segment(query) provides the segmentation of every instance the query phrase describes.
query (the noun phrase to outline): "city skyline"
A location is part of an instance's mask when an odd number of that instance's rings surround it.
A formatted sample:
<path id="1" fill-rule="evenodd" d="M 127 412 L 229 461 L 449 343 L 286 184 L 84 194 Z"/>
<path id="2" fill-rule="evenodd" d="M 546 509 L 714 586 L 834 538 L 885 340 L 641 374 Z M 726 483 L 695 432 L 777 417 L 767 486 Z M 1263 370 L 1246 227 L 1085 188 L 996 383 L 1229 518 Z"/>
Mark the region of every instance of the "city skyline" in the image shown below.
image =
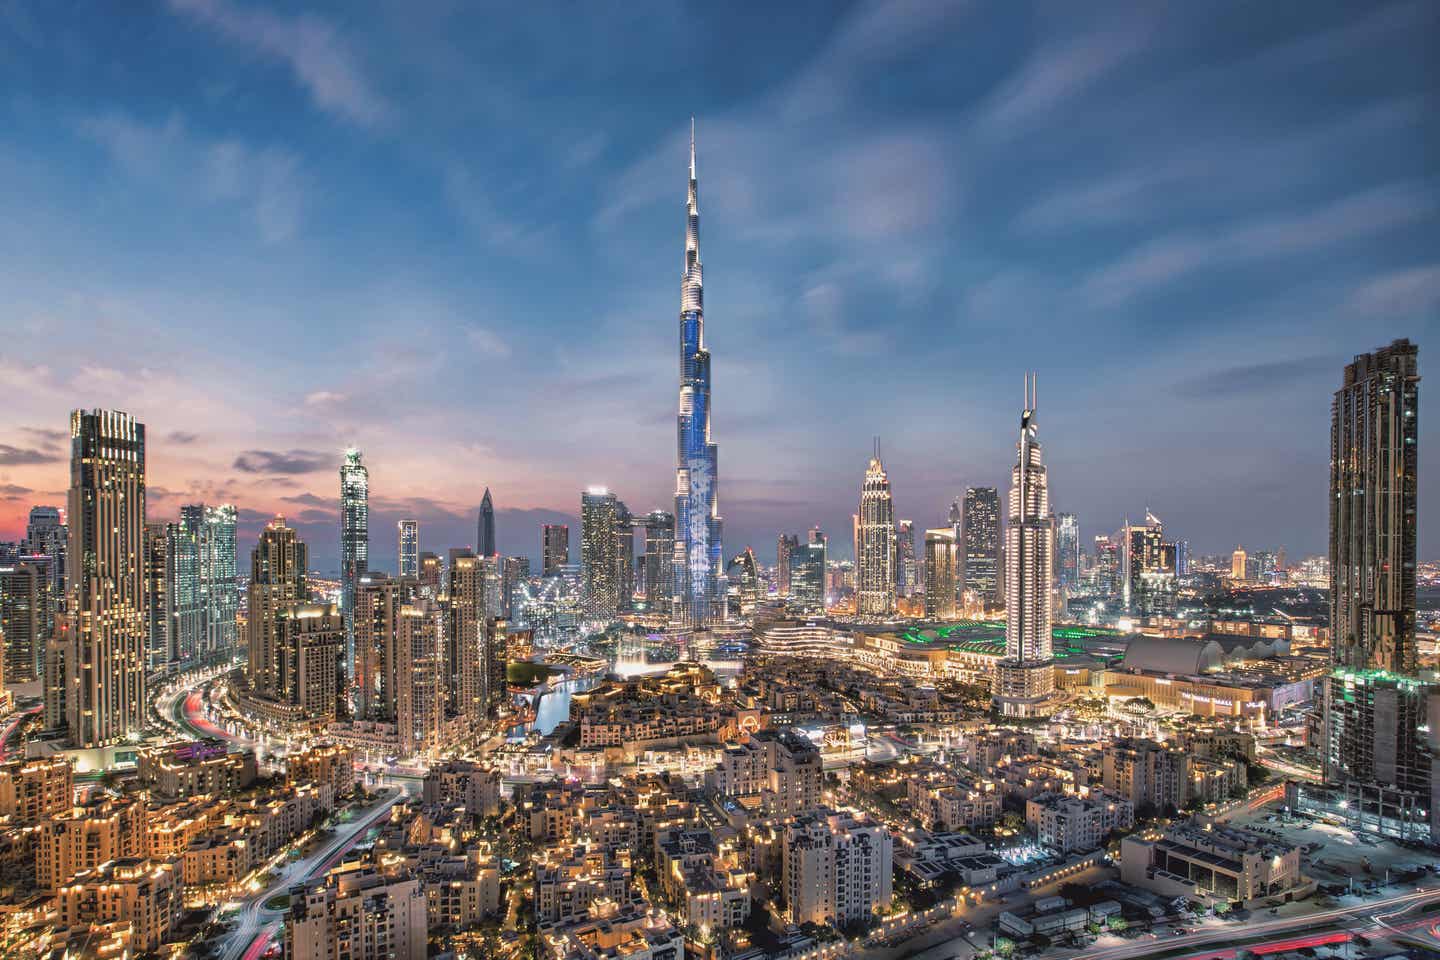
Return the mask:
<path id="1" fill-rule="evenodd" d="M 626 95 L 641 69 L 582 63 L 558 91 L 532 75 L 514 81 L 516 102 L 546 106 L 584 79 L 616 102 L 587 116 L 475 106 L 475 127 L 515 134 L 504 156 L 469 158 L 457 119 L 406 97 L 438 79 L 417 65 L 426 51 L 443 63 L 472 25 L 456 20 L 454 40 L 417 23 L 385 34 L 386 59 L 374 23 L 318 18 L 335 73 L 318 80 L 309 51 L 257 50 L 257 23 L 289 36 L 301 21 L 248 4 L 177 2 L 139 14 L 126 27 L 186 49 L 167 74 L 152 78 L 107 37 L 111 16 L 76 26 L 43 7 L 19 11 L 0 72 L 29 95 L 0 103 L 10 133 L 0 158 L 22 198 L 7 231 L 4 379 L 23 385 L 0 432 L 0 539 L 20 539 L 30 504 L 63 504 L 65 422 L 72 407 L 122 409 L 151 426 L 149 517 L 173 520 L 183 503 L 237 503 L 242 556 L 277 511 L 312 545 L 319 569 L 339 569 L 333 476 L 346 445 L 365 450 L 377 530 L 413 516 L 431 545 L 468 545 L 484 486 L 497 490 L 499 550 L 538 558 L 541 522 L 577 523 L 578 491 L 604 483 L 641 513 L 670 504 L 669 385 L 656 375 L 672 354 L 675 220 L 691 112 L 705 140 L 707 254 L 722 267 L 711 285 L 718 435 L 726 440 L 724 510 L 731 553 L 813 525 L 840 532 L 853 508 L 852 464 L 869 434 L 884 433 L 899 515 L 933 528 L 965 486 L 1004 486 L 1014 366 L 991 361 L 1043 333 L 1031 360 L 1049 386 L 1055 509 L 1077 515 L 1084 543 L 1151 505 L 1197 553 L 1284 545 L 1292 557 L 1323 552 L 1328 426 L 1317 405 L 1351 355 L 1401 335 L 1425 346 L 1437 324 L 1436 187 L 1425 167 L 1424 7 L 1305 7 L 1305 18 L 1219 7 L 1201 31 L 1185 10 L 1075 24 L 998 16 L 990 58 L 955 58 L 971 16 L 946 4 L 852 6 L 818 30 L 762 31 L 740 10 L 713 24 L 718 40 L 752 30 L 743 69 L 724 81 L 676 83 L 642 103 Z M 682 76 L 699 51 L 658 42 L 696 32 L 681 16 L 648 24 L 656 76 Z M 917 373 L 918 387 L 878 393 L 857 423 L 845 414 L 854 377 L 883 367 Z M 1183 106 L 1187 122 L 1119 157 L 1101 144 Z M 432 383 L 473 382 L 473 435 L 436 432 L 456 396 Z M 567 285 L 536 283 L 567 224 Z M 768 158 L 823 155 L 804 189 Z M 1420 557 L 1433 558 L 1440 535 L 1422 483 Z M 1436 467 L 1435 425 L 1422 420 L 1422 475 Z M 355 146 L 343 164 L 319 151 L 321 135 Z M 148 84 L 191 90 L 156 107 Z M 374 542 L 376 566 L 395 569 L 388 538 Z M 56 342 L 77 343 L 73 361 L 48 361 Z M 1301 83 L 1315 102 L 1294 103 L 1281 91 Z M 817 14 L 800 6 L 783 15 L 791 27 Z M 1051 149 L 1079 158 L 1075 170 L 1056 167 Z M 1205 213 L 1184 198 L 1205 182 Z M 1163 58 L 1166 84 L 1146 85 Z M 75 49 L 56 53 L 62 27 Z"/>

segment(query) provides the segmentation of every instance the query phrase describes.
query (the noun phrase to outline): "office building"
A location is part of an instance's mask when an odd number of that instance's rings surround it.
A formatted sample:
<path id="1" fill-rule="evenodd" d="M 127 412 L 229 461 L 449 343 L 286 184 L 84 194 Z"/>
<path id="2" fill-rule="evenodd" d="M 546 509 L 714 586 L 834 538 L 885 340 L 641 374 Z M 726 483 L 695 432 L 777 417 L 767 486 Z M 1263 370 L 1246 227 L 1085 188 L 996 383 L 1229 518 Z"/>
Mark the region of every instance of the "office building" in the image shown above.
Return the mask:
<path id="1" fill-rule="evenodd" d="M 647 610 L 653 613 L 669 614 L 673 597 L 674 569 L 674 516 L 667 511 L 653 510 L 643 518 L 644 536 L 643 583 L 643 594 Z"/>
<path id="2" fill-rule="evenodd" d="M 964 593 L 977 604 L 987 607 L 997 607 L 1001 601 L 999 592 L 1001 535 L 999 490 L 992 487 L 969 487 L 965 491 L 962 518 L 962 572 Z"/>
<path id="3" fill-rule="evenodd" d="M 148 640 L 144 591 L 145 427 L 126 413 L 102 410 L 75 410 L 71 416 L 71 476 L 67 514 L 69 522 L 67 597 L 56 655 L 64 661 L 64 711 L 70 739 L 76 746 L 93 747 L 119 742 L 139 732 L 147 725 L 146 657 Z"/>
<path id="4" fill-rule="evenodd" d="M 696 170 L 694 129 L 692 121 L 681 310 L 679 320 L 680 346 L 680 382 L 677 427 L 677 459 L 675 505 L 675 618 L 682 624 L 701 628 L 715 619 L 724 619 L 727 589 L 723 572 L 722 520 L 718 505 L 718 449 L 711 436 L 711 361 L 704 336 L 703 272 L 699 244 L 698 184 Z"/>
<path id="5" fill-rule="evenodd" d="M 915 546 L 914 523 L 909 520 L 900 520 L 896 526 L 895 541 L 896 589 L 899 596 L 907 597 L 918 590 L 918 567 Z"/>
<path id="6" fill-rule="evenodd" d="M 363 464 L 361 451 L 351 448 L 346 451 L 339 471 L 340 493 L 341 608 L 347 629 L 345 659 L 347 670 L 351 669 L 354 661 L 353 634 L 350 630 L 355 590 L 359 577 L 369 569 L 368 554 L 369 548 L 368 525 L 369 521 L 368 470 Z"/>
<path id="7" fill-rule="evenodd" d="M 864 618 L 885 618 L 894 614 L 896 602 L 895 528 L 892 493 L 880 456 L 878 439 L 863 480 L 859 511 L 856 523 L 857 615 Z"/>
<path id="8" fill-rule="evenodd" d="M 1326 781 L 1342 793 L 1349 818 L 1367 829 L 1413 838 L 1440 831 L 1432 797 L 1433 754 L 1427 736 L 1440 701 L 1440 689 L 1421 678 L 1416 633 L 1416 563 L 1418 488 L 1418 348 L 1407 340 L 1398 340 L 1347 365 L 1332 404 L 1329 551 L 1331 579 L 1330 626 L 1334 672 L 1325 683 L 1324 758 Z"/>
<path id="9" fill-rule="evenodd" d="M 1178 582 L 1175 566 L 1175 545 L 1165 540 L 1162 521 L 1147 509 L 1144 525 L 1131 525 L 1128 520 L 1120 536 L 1121 551 L 1122 598 L 1126 611 L 1142 617 L 1172 615 L 1175 611 Z"/>
<path id="10" fill-rule="evenodd" d="M 397 522 L 397 569 L 399 577 L 419 577 L 419 521 L 414 519 L 403 519 Z"/>
<path id="11" fill-rule="evenodd" d="M 1238 584 L 1249 580 L 1249 566 L 1246 551 L 1238 545 L 1232 554 L 1230 579 Z"/>
<path id="12" fill-rule="evenodd" d="M 144 572 L 146 587 L 147 670 L 153 673 L 164 668 L 171 661 L 170 618 L 170 603 L 167 579 L 170 568 L 168 548 L 169 542 L 168 524 L 161 522 L 147 522 L 145 526 L 144 557 Z"/>
<path id="13" fill-rule="evenodd" d="M 1063 590 L 1070 592 L 1078 591 L 1080 584 L 1080 534 L 1077 517 L 1070 513 L 1060 513 L 1057 518 L 1056 531 L 1056 573 L 1057 585 Z"/>
<path id="14" fill-rule="evenodd" d="M 477 518 L 477 528 L 476 551 L 479 556 L 486 557 L 494 556 L 498 554 L 496 543 L 496 525 L 494 507 L 490 491 L 487 486 L 483 495 Z"/>
<path id="15" fill-rule="evenodd" d="M 808 613 L 823 613 L 826 608 L 826 586 L 828 538 L 816 527 L 810 531 L 806 542 L 798 551 L 790 553 L 791 581 L 791 602 L 801 610 Z"/>
<path id="16" fill-rule="evenodd" d="M 953 527 L 927 529 L 924 534 L 925 610 L 926 618 L 949 619 L 956 616 L 956 590 L 958 570 L 958 548 Z"/>
<path id="17" fill-rule="evenodd" d="M 1121 561 L 1122 552 L 1118 541 L 1109 535 L 1101 534 L 1094 537 L 1094 565 L 1092 573 L 1092 589 L 1097 596 L 1107 598 L 1115 597 L 1119 592 Z"/>
<path id="18" fill-rule="evenodd" d="M 800 544 L 798 536 L 794 535 L 780 534 L 777 543 L 776 584 L 777 595 L 782 598 L 787 598 L 791 595 L 792 585 L 792 557 L 798 554 L 800 550 Z"/>
<path id="19" fill-rule="evenodd" d="M 547 577 L 559 576 L 563 567 L 569 565 L 569 530 L 567 524 L 543 524 L 542 529 L 542 576 Z"/>
<path id="20" fill-rule="evenodd" d="M 1048 482 L 1037 435 L 1036 406 L 1038 393 L 1033 375 L 1026 380 L 1026 403 L 1022 415 L 1009 499 L 1009 523 L 1006 532 L 1006 654 L 996 669 L 995 706 L 1002 715 L 1028 717 L 1048 715 L 1054 691 L 1052 644 L 1052 579 L 1054 567 L 1054 530 L 1048 502 Z"/>
<path id="21" fill-rule="evenodd" d="M 283 517 L 276 517 L 262 530 L 251 556 L 251 575 L 247 590 L 247 617 L 248 681 L 252 694 L 276 701 L 288 699 L 288 691 L 283 679 L 288 669 L 278 645 L 280 634 L 277 622 L 280 611 L 308 600 L 306 577 L 308 550 L 294 529 L 287 527 Z"/>
<path id="22" fill-rule="evenodd" d="M 421 593 L 433 599 L 438 598 L 444 571 L 444 560 L 437 554 L 430 551 L 422 551 L 419 556 L 419 570 L 418 579 Z"/>
<path id="23" fill-rule="evenodd" d="M 33 506 L 29 512 L 26 531 L 26 552 L 32 557 L 42 555 L 50 560 L 46 568 L 47 582 L 45 593 L 46 606 L 42 620 L 47 640 L 53 633 L 57 616 L 65 601 L 66 578 L 66 561 L 68 546 L 68 530 L 59 508 L 52 506 Z M 43 646 L 40 650 L 43 657 Z"/>
<path id="24" fill-rule="evenodd" d="M 618 608 L 623 611 L 631 611 L 635 594 L 635 519 L 624 502 L 618 501 L 616 507 L 614 534 L 615 540 L 615 576 L 618 599 Z"/>
<path id="25" fill-rule="evenodd" d="M 617 496 L 602 488 L 590 488 L 581 495 L 581 583 L 582 601 L 588 614 L 594 617 L 611 617 L 619 610 L 620 596 L 617 578 L 618 569 L 616 527 L 620 506 Z"/>
<path id="26" fill-rule="evenodd" d="M 3 645 L 3 680 L 8 683 L 24 683 L 40 679 L 43 673 L 42 661 L 47 637 L 44 630 L 45 605 L 48 587 L 45 570 L 38 564 L 21 560 L 0 563 L 0 641 Z"/>
<path id="27" fill-rule="evenodd" d="M 200 653 L 204 619 L 201 587 L 200 556 L 201 529 L 203 525 L 203 505 L 184 505 L 180 509 L 178 522 L 166 524 L 167 547 L 167 600 L 170 629 L 169 641 L 173 659 L 183 663 L 195 659 Z"/>

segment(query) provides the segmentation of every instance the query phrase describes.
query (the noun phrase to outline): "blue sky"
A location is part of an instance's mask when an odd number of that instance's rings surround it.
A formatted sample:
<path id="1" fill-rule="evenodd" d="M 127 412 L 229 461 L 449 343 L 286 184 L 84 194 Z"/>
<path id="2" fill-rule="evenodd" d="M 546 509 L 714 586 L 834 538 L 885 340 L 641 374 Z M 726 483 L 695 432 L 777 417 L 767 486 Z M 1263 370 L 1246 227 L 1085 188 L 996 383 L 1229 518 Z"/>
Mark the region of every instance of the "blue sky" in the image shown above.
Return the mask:
<path id="1" fill-rule="evenodd" d="M 1040 422 L 1056 509 L 1077 512 L 1086 539 L 1150 508 L 1202 552 L 1285 545 L 1292 555 L 1324 549 L 1329 400 L 1347 358 L 1403 335 L 1420 342 L 1423 373 L 1440 324 L 1440 154 L 1436 120 L 1440 7 L 1424 3 L 991 4 L 912 0 L 770 4 L 602 4 L 334 3 L 307 8 L 247 0 L 197 0 L 93 6 L 0 1 L 0 377 L 9 389 L 0 429 L 0 536 L 12 535 L 30 502 L 56 502 L 67 475 L 56 437 L 71 406 L 119 406 L 150 425 L 151 515 L 169 518 L 189 499 L 234 500 L 250 529 L 278 509 L 300 524 L 321 566 L 335 562 L 338 451 L 359 444 L 372 468 L 374 555 L 393 563 L 395 518 L 419 515 L 424 549 L 469 542 L 482 489 L 494 490 L 504 551 L 537 553 L 539 521 L 576 512 L 582 487 L 606 483 L 638 513 L 672 499 L 677 322 L 689 116 L 697 116 L 707 315 L 727 545 L 772 559 L 775 534 L 821 523 L 843 553 L 872 434 L 881 434 L 900 515 L 930 527 L 966 484 L 1006 484 L 1025 369 L 1040 372 Z M 1422 556 L 1433 556 L 1440 520 L 1422 482 Z M 1422 478 L 1440 468 L 1440 435 L 1422 416 Z"/>

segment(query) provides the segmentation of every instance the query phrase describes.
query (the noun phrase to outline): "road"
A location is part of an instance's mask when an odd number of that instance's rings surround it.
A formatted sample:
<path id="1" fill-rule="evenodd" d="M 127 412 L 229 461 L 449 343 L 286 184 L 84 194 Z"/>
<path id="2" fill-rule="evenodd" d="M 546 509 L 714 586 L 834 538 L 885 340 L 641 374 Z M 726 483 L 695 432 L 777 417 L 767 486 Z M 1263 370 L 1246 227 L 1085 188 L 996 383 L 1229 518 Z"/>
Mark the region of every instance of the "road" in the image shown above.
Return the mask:
<path id="1" fill-rule="evenodd" d="M 263 954 L 277 933 L 285 911 L 266 909 L 266 901 L 288 890 L 292 886 L 323 874 L 337 863 L 345 853 L 361 839 L 368 828 L 388 815 L 393 805 L 405 796 L 402 790 L 393 790 L 390 795 L 355 821 L 341 826 L 335 838 L 321 849 L 299 861 L 286 862 L 283 853 L 277 858 L 280 862 L 276 879 L 264 889 L 242 901 L 238 924 L 225 939 L 220 960 L 254 960 Z"/>
<path id="2" fill-rule="evenodd" d="M 1192 956 L 1197 960 L 1207 960 L 1212 957 L 1230 960 L 1235 956 L 1235 948 L 1200 950 L 1209 944 L 1227 944 L 1240 937 L 1249 938 L 1271 934 L 1277 935 L 1313 931 L 1329 925 L 1359 933 L 1380 926 L 1383 918 L 1395 917 L 1424 904 L 1440 902 L 1440 887 L 1428 887 L 1395 896 L 1377 899 L 1353 906 L 1258 922 L 1253 919 L 1243 925 L 1219 924 L 1182 936 L 1174 936 L 1162 939 L 1149 937 L 1073 954 L 1073 960 L 1133 960 L 1155 953 L 1175 951 L 1180 948 L 1195 948 L 1198 952 Z"/>
<path id="3" fill-rule="evenodd" d="M 7 759 L 9 752 L 9 741 L 19 727 L 26 719 L 39 713 L 43 707 L 37 706 L 24 711 L 17 712 L 0 732 L 0 760 Z"/>

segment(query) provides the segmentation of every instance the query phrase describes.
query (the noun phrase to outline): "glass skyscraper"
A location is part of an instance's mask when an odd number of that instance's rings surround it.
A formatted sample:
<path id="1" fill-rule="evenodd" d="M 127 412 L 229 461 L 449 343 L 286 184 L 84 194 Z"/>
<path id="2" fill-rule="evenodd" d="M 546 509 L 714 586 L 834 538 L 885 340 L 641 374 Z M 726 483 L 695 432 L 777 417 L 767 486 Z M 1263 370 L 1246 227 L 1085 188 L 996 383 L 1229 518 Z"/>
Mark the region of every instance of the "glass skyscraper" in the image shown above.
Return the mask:
<path id="1" fill-rule="evenodd" d="M 346 451 L 344 461 L 339 470 L 341 510 L 340 514 L 342 598 L 342 611 L 346 626 L 344 665 L 347 677 L 353 677 L 354 653 L 353 614 L 357 579 L 368 570 L 368 471 L 361 461 L 361 451 L 352 448 Z"/>
<path id="2" fill-rule="evenodd" d="M 896 603 L 896 575 L 895 534 L 893 500 L 887 475 L 880 459 L 878 440 L 864 477 L 856 529 L 857 598 L 856 613 L 862 617 L 885 617 L 894 614 Z"/>
<path id="3" fill-rule="evenodd" d="M 680 384 L 677 426 L 677 480 L 675 498 L 675 593 L 674 618 L 686 626 L 699 627 L 724 617 L 727 588 L 723 566 L 722 521 L 718 507 L 718 450 L 710 435 L 711 389 L 711 357 L 704 344 L 703 272 L 699 246 L 698 187 L 696 173 L 694 127 L 692 122 L 680 331 Z"/>
<path id="4" fill-rule="evenodd" d="M 966 489 L 964 496 L 962 550 L 962 573 L 964 590 L 972 594 L 976 602 L 989 606 L 998 605 L 999 599 L 1000 506 L 998 490 L 992 487 L 972 487 Z"/>
<path id="5" fill-rule="evenodd" d="M 1056 571 L 1059 586 L 1064 590 L 1073 591 L 1080 587 L 1080 537 L 1078 521 L 1073 513 L 1060 513 L 1057 518 L 1056 533 L 1057 558 Z"/>
<path id="6" fill-rule="evenodd" d="M 402 577 L 419 577 L 419 554 L 418 521 L 414 519 L 401 519 L 397 525 L 397 565 L 398 575 Z"/>
<path id="7" fill-rule="evenodd" d="M 494 508 L 490 491 L 487 487 L 482 498 L 482 502 L 478 512 L 476 551 L 479 556 L 495 556 L 498 552 L 496 541 L 496 526 Z"/>

